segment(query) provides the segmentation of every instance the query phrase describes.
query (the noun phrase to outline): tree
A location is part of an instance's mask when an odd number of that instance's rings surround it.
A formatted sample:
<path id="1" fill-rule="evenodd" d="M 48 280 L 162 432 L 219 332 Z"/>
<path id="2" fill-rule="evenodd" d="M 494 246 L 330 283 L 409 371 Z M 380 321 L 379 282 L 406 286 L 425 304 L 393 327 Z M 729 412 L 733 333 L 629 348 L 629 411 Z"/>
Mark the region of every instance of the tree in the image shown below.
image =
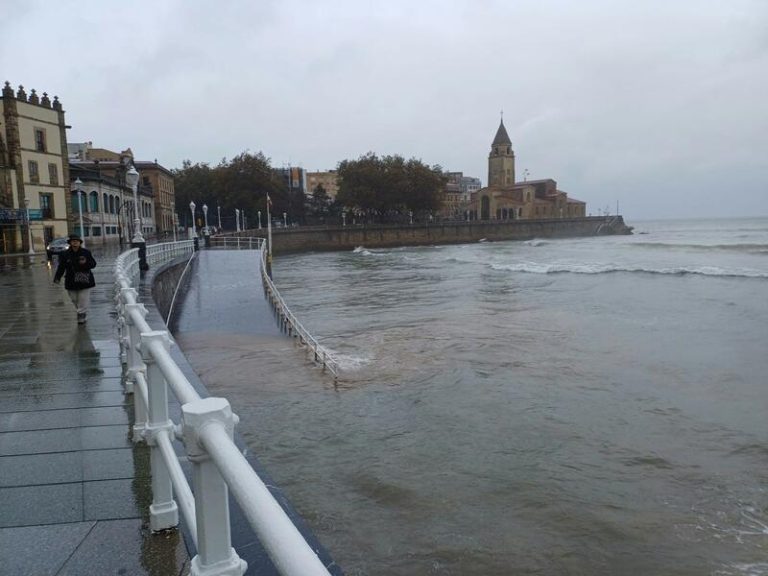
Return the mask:
<path id="1" fill-rule="evenodd" d="M 338 165 L 339 187 L 337 202 L 353 210 L 365 213 L 369 217 L 384 221 L 395 219 L 411 210 L 418 213 L 440 210 L 443 200 L 443 190 L 446 178 L 439 166 L 430 167 L 416 159 L 405 160 L 402 156 L 396 155 L 379 158 L 375 153 L 370 152 L 356 160 L 344 160 Z"/>
<path id="2" fill-rule="evenodd" d="M 176 207 L 181 222 L 187 222 L 189 213 L 188 207 L 191 200 L 197 204 L 196 210 L 200 210 L 203 204 L 208 204 L 209 212 L 218 206 L 221 210 L 223 227 L 232 229 L 236 228 L 235 217 L 235 209 L 244 210 L 251 222 L 255 222 L 257 212 L 261 211 L 266 219 L 266 197 L 268 193 L 272 201 L 272 212 L 287 212 L 289 204 L 286 191 L 279 175 L 270 165 L 269 159 L 261 153 L 253 154 L 246 151 L 230 160 L 223 158 L 216 167 L 212 168 L 206 163 L 193 164 L 188 159 L 184 161 L 181 169 L 172 170 L 175 179 Z M 209 222 L 213 224 L 218 220 L 211 220 L 209 215 Z"/>

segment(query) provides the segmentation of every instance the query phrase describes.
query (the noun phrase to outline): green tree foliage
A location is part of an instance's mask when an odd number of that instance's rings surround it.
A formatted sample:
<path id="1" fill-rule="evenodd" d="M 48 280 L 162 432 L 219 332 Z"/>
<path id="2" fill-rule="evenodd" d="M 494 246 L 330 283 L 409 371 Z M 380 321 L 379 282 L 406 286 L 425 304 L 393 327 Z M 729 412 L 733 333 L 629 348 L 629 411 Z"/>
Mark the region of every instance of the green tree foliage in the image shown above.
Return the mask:
<path id="1" fill-rule="evenodd" d="M 409 211 L 422 215 L 439 210 L 442 205 L 446 180 L 441 168 L 437 166 L 430 167 L 416 159 L 406 160 L 400 155 L 379 157 L 374 153 L 370 152 L 356 160 L 344 160 L 338 165 L 339 187 L 337 203 L 364 214 L 370 219 L 388 221 L 400 219 Z"/>
<path id="2" fill-rule="evenodd" d="M 235 228 L 235 209 L 245 210 L 249 224 L 255 224 L 258 210 L 262 212 L 262 221 L 266 223 L 266 195 L 269 194 L 272 204 L 272 212 L 276 214 L 289 211 L 288 193 L 279 173 L 272 168 L 268 159 L 262 153 L 252 154 L 246 151 L 230 160 L 222 159 L 218 165 L 212 168 L 206 163 L 193 164 L 188 160 L 184 161 L 181 169 L 173 169 L 177 212 L 181 224 L 188 222 L 190 200 L 197 204 L 196 211 L 200 215 L 203 203 L 208 205 L 208 220 L 210 225 L 217 225 L 217 205 L 221 210 L 223 227 L 231 229 Z"/>

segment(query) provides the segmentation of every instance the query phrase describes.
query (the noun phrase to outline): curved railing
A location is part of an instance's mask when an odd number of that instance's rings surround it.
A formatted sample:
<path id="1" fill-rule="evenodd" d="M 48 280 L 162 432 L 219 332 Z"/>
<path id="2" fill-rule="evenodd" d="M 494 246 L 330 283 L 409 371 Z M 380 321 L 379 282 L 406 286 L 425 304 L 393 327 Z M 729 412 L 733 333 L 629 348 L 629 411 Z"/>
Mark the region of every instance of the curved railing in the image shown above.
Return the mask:
<path id="1" fill-rule="evenodd" d="M 313 356 L 313 360 L 333 375 L 334 380 L 338 380 L 340 372 L 338 361 L 314 338 L 291 311 L 272 280 L 267 260 L 268 259 L 265 239 L 261 238 L 247 237 L 218 236 L 210 238 L 210 246 L 214 248 L 245 249 L 255 249 L 260 251 L 262 279 L 267 298 L 275 311 L 281 329 L 290 336 L 296 339 L 299 345 L 306 347 Z"/>
<path id="2" fill-rule="evenodd" d="M 115 265 L 119 337 L 123 362 L 127 364 L 126 393 L 133 393 L 135 410 L 134 441 L 146 441 L 151 450 L 152 503 L 149 510 L 151 531 L 156 532 L 178 526 L 180 509 L 197 549 L 191 568 L 192 574 L 243 574 L 248 567 L 231 546 L 228 495 L 231 491 L 248 521 L 278 570 L 284 576 L 330 576 L 328 571 L 233 441 L 234 426 L 239 422 L 226 399 L 220 398 L 201 398 L 169 353 L 171 341 L 168 331 L 153 330 L 146 321 L 147 310 L 139 301 L 134 282 L 139 271 L 138 248 L 120 254 Z M 190 253 L 195 249 L 192 240 L 147 247 L 147 262 L 152 265 Z M 172 445 L 177 439 L 182 441 L 193 470 L 194 487 L 190 487 Z M 176 424 L 170 419 L 167 393 L 169 389 L 181 403 L 182 421 Z"/>

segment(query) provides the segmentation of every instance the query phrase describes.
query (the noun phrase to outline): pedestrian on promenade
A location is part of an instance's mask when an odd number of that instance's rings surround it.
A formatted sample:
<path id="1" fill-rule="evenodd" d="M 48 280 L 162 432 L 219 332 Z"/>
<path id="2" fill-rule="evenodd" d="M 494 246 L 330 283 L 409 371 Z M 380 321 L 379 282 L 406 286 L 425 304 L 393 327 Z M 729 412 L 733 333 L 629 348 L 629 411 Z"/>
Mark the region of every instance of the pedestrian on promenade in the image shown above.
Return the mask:
<path id="1" fill-rule="evenodd" d="M 83 247 L 81 236 L 71 233 L 68 239 L 69 249 L 60 254 L 58 267 L 54 276 L 54 283 L 58 284 L 63 275 L 65 279 L 65 287 L 72 301 L 77 309 L 77 323 L 82 325 L 86 322 L 90 296 L 90 289 L 95 286 L 95 279 L 91 271 L 97 264 L 90 251 Z"/>

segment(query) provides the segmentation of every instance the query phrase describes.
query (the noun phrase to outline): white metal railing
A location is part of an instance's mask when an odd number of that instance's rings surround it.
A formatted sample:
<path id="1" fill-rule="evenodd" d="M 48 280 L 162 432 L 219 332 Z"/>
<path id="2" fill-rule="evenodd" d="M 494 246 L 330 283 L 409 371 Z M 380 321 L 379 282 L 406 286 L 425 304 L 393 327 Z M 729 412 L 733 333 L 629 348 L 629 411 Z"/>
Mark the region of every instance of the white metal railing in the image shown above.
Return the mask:
<path id="1" fill-rule="evenodd" d="M 290 310 L 271 278 L 270 273 L 266 243 L 263 238 L 245 237 L 217 237 L 210 238 L 211 247 L 216 248 L 245 249 L 255 249 L 260 251 L 262 279 L 267 298 L 276 313 L 281 330 L 293 337 L 300 346 L 304 346 L 313 355 L 313 360 L 333 375 L 334 380 L 338 380 L 340 371 L 338 361 L 315 339 Z"/>
<path id="2" fill-rule="evenodd" d="M 153 331 L 146 321 L 147 310 L 138 300 L 138 294 L 133 282 L 139 268 L 138 249 L 132 249 L 120 255 L 115 264 L 119 337 L 123 362 L 127 364 L 126 393 L 133 393 L 135 410 L 134 441 L 146 441 L 150 448 L 152 503 L 150 507 L 150 529 L 155 532 L 178 526 L 180 508 L 197 549 L 190 572 L 193 576 L 223 576 L 242 575 L 248 567 L 231 546 L 228 495 L 230 489 L 248 521 L 278 570 L 283 576 L 328 576 L 329 572 L 234 443 L 233 432 L 238 419 L 225 398 L 201 398 L 170 355 L 170 337 L 168 331 Z M 193 252 L 192 240 L 147 247 L 148 264 L 154 264 Z M 193 489 L 188 483 L 172 445 L 175 439 L 182 440 L 192 467 Z M 181 403 L 182 418 L 178 425 L 170 419 L 168 405 L 168 388 Z"/>

